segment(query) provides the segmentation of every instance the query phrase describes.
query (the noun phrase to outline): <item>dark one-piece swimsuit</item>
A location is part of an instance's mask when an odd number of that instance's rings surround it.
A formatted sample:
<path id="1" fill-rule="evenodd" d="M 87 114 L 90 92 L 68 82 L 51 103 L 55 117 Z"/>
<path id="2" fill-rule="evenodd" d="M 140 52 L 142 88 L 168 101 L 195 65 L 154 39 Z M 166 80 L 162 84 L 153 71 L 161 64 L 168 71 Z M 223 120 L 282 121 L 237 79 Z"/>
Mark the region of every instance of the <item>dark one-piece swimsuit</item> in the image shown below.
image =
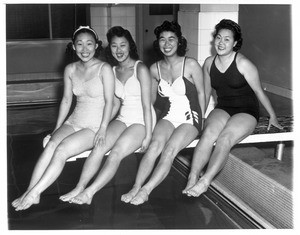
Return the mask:
<path id="1" fill-rule="evenodd" d="M 242 74 L 238 71 L 236 63 L 236 58 L 238 53 L 236 54 L 233 61 L 226 71 L 222 74 L 215 65 L 215 60 L 217 56 L 214 59 L 210 71 L 211 85 L 216 91 L 217 97 L 217 104 L 215 108 L 221 109 L 227 112 L 231 116 L 232 116 L 238 113 L 246 113 L 252 115 L 258 122 L 259 118 L 259 103 L 257 98 L 254 92 Z"/>

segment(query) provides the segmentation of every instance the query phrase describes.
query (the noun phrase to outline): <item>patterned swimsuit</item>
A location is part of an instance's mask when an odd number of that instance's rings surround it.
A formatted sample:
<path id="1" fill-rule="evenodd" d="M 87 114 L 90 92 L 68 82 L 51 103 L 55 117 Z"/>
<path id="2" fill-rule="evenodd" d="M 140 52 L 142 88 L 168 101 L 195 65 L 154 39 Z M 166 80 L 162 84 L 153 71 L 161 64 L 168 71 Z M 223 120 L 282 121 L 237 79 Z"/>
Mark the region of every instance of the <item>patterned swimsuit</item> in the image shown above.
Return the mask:
<path id="1" fill-rule="evenodd" d="M 165 80 L 161 78 L 161 74 L 159 64 L 158 62 L 156 63 L 158 71 L 159 76 L 158 93 L 164 101 L 164 106 L 161 114 L 162 118 L 169 121 L 173 124 L 175 128 L 184 123 L 194 125 L 200 133 L 201 127 L 201 120 L 202 122 L 201 110 L 198 99 L 198 96 L 196 88 L 194 84 L 184 77 L 184 72 L 185 62 L 186 58 L 184 58 L 182 65 L 182 69 L 181 74 L 171 85 Z"/>

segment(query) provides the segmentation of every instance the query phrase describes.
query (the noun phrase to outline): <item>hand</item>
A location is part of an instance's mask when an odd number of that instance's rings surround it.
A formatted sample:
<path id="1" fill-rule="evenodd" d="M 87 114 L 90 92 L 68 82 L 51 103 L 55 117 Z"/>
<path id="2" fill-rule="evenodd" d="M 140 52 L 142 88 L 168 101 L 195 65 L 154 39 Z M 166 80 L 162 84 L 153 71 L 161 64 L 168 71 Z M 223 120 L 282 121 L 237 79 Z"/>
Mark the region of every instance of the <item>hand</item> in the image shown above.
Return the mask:
<path id="1" fill-rule="evenodd" d="M 94 139 L 94 146 L 101 146 L 105 145 L 106 135 L 106 130 L 104 130 L 100 128 L 97 132 Z"/>
<path id="2" fill-rule="evenodd" d="M 273 125 L 274 126 L 277 128 L 282 130 L 283 129 L 283 125 L 282 127 L 278 122 L 277 118 L 275 117 L 270 117 L 269 122 L 267 129 L 269 131 L 271 126 Z"/>
<path id="3" fill-rule="evenodd" d="M 140 151 L 141 152 L 145 152 L 148 148 L 150 144 L 151 138 L 147 137 L 145 138 L 144 139 L 141 146 Z"/>

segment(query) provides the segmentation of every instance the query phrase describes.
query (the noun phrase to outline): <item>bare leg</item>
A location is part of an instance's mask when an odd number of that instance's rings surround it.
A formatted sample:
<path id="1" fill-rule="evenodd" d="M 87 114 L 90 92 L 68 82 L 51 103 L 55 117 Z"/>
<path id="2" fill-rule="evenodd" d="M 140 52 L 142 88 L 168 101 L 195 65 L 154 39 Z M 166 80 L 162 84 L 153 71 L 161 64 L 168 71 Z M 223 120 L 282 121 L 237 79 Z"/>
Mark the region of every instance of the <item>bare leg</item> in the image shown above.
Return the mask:
<path id="1" fill-rule="evenodd" d="M 234 115 L 230 118 L 225 127 L 219 136 L 216 145 L 209 162 L 208 167 L 205 173 L 198 181 L 193 187 L 187 190 L 187 194 L 191 196 L 197 197 L 206 192 L 209 186 L 214 178 L 224 166 L 228 158 L 229 153 L 232 147 L 246 137 L 252 133 L 257 123 L 255 118 L 247 114 L 242 113 Z"/>
<path id="2" fill-rule="evenodd" d="M 131 201 L 138 192 L 150 174 L 154 167 L 155 161 L 162 151 L 167 141 L 171 135 L 175 127 L 168 121 L 164 120 L 160 120 L 155 127 L 152 138 L 151 142 L 147 151 L 143 157 L 141 161 L 133 187 L 127 194 L 122 195 L 121 200 L 127 203 Z"/>
<path id="3" fill-rule="evenodd" d="M 38 199 L 41 193 L 55 181 L 60 174 L 62 170 L 67 159 L 82 152 L 92 148 L 94 136 L 95 136 L 94 132 L 88 129 L 84 129 L 74 133 L 63 140 L 58 146 L 55 151 L 52 159 L 44 174 L 38 182 L 28 193 L 23 199 L 22 201 L 16 209 L 17 210 L 24 210 L 28 208 L 33 204 L 38 203 Z"/>
<path id="4" fill-rule="evenodd" d="M 192 159 L 191 168 L 189 175 L 187 184 L 185 188 L 182 192 L 183 194 L 187 194 L 188 189 L 194 186 L 199 179 L 200 174 L 203 169 L 208 162 L 212 153 L 213 145 L 217 139 L 227 122 L 230 117 L 225 111 L 218 109 L 214 109 L 210 114 L 207 119 L 205 123 L 204 129 L 199 141 L 195 148 Z"/>
<path id="5" fill-rule="evenodd" d="M 105 144 L 105 146 L 95 146 L 91 153 L 86 160 L 78 183 L 74 189 L 68 193 L 60 197 L 60 200 L 65 201 L 69 201 L 80 193 L 85 189 L 87 185 L 97 172 L 99 170 L 102 160 L 104 156 L 113 146 L 122 133 L 126 128 L 126 126 L 124 123 L 115 120 L 110 123 L 107 129 L 106 139 Z"/>
<path id="6" fill-rule="evenodd" d="M 51 138 L 38 160 L 34 168 L 29 185 L 27 189 L 23 194 L 23 195 L 13 201 L 12 204 L 13 207 L 18 207 L 22 200 L 41 178 L 48 166 L 53 156 L 53 154 L 56 148 L 61 141 L 66 137 L 74 132 L 73 128 L 67 125 L 64 125 L 56 131 Z M 35 201 L 38 203 L 39 199 Z"/>
<path id="7" fill-rule="evenodd" d="M 127 128 L 122 134 L 115 144 L 110 153 L 103 167 L 94 182 L 82 192 L 75 197 L 71 199 L 71 203 L 82 204 L 91 204 L 92 199 L 95 193 L 104 187 L 114 176 L 119 166 L 121 161 L 127 156 L 134 152 L 140 147 L 145 136 L 145 126 L 138 124 L 134 124 Z"/>
<path id="8" fill-rule="evenodd" d="M 195 127 L 189 124 L 182 124 L 174 130 L 174 131 L 166 145 L 161 155 L 160 160 L 153 173 L 150 179 L 141 189 L 135 197 L 131 200 L 130 204 L 138 205 L 143 203 L 148 200 L 148 196 L 154 188 L 158 186 L 165 178 L 168 174 L 171 168 L 174 159 L 178 153 L 197 137 L 198 131 Z"/>

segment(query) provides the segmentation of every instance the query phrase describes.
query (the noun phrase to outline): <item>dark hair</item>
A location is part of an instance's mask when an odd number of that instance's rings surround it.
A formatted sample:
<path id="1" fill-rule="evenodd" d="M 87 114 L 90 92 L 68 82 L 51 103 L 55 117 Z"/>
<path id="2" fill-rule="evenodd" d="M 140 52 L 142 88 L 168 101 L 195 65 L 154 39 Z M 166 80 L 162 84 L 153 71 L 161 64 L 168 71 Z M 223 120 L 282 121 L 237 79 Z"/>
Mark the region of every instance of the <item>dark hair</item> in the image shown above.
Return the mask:
<path id="1" fill-rule="evenodd" d="M 131 35 L 129 31 L 125 29 L 120 26 L 115 26 L 111 28 L 110 28 L 107 33 L 106 35 L 108 43 L 108 45 L 105 49 L 105 55 L 108 62 L 109 63 L 113 66 L 116 65 L 118 65 L 118 61 L 113 57 L 110 46 L 113 38 L 116 37 L 124 37 L 129 43 L 129 55 L 132 59 L 137 60 L 139 59 L 139 56 L 137 52 L 137 48 L 136 44 Z"/>
<path id="2" fill-rule="evenodd" d="M 241 30 L 241 28 L 238 24 L 231 20 L 227 19 L 222 19 L 215 27 L 215 32 L 213 36 L 215 38 L 218 33 L 221 29 L 227 29 L 231 31 L 232 31 L 234 39 L 237 43 L 232 50 L 237 51 L 241 48 L 243 41 Z"/>
<path id="3" fill-rule="evenodd" d="M 171 21 L 173 22 L 168 21 L 164 21 L 162 25 L 156 27 L 154 31 L 155 36 L 156 34 L 156 39 L 153 43 L 153 46 L 157 53 L 161 56 L 163 55 L 159 48 L 159 38 L 161 33 L 164 32 L 168 31 L 169 32 L 174 32 L 175 34 L 178 38 L 178 46 L 177 53 L 179 56 L 183 56 L 186 54 L 187 50 L 187 40 L 182 36 L 181 27 L 176 21 Z"/>
<path id="4" fill-rule="evenodd" d="M 71 42 L 67 44 L 66 53 L 68 57 L 69 62 L 75 61 L 77 57 L 76 58 L 76 54 L 73 49 L 73 46 L 78 35 L 82 33 L 87 33 L 91 35 L 94 39 L 96 44 L 98 44 L 98 47 L 96 48 L 94 57 L 99 57 L 100 53 L 103 48 L 102 47 L 102 41 L 98 39 L 98 36 L 94 29 L 88 26 L 80 26 L 79 28 L 75 30 L 71 38 L 72 42 Z"/>

